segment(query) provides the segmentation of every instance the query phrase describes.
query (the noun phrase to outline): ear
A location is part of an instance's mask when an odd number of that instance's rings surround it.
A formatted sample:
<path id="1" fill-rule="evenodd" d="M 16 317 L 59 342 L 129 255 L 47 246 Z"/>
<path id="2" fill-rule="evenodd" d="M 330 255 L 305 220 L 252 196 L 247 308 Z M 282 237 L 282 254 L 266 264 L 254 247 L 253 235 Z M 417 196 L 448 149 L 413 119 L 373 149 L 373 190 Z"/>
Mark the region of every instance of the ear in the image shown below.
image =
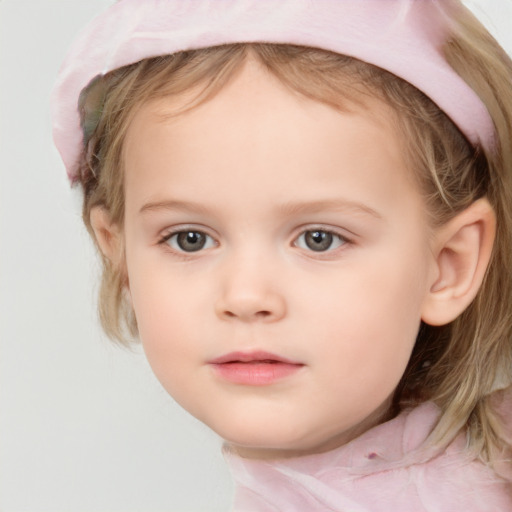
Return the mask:
<path id="1" fill-rule="evenodd" d="M 112 222 L 106 208 L 99 206 L 91 208 L 90 219 L 91 225 L 95 235 L 96 241 L 103 255 L 114 265 L 118 265 L 121 263 L 123 243 L 119 225 Z"/>
<path id="2" fill-rule="evenodd" d="M 438 326 L 447 324 L 452 321 L 464 311 L 474 299 L 482 283 L 491 256 L 496 230 L 496 218 L 493 210 L 486 197 L 476 201 L 469 207 L 436 231 L 434 240 L 436 273 L 423 305 L 422 314 L 422 319 L 425 323 Z"/>

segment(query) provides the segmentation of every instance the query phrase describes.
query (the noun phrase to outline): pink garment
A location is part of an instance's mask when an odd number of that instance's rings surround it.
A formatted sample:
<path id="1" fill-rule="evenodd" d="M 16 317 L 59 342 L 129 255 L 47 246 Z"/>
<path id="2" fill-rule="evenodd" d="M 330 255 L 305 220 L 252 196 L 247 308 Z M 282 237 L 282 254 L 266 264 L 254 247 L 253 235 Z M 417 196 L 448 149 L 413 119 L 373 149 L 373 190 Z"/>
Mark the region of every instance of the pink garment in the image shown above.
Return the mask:
<path id="1" fill-rule="evenodd" d="M 346 445 L 326 453 L 275 461 L 261 461 L 244 459 L 225 450 L 225 457 L 230 467 L 236 486 L 233 511 L 238 512 L 324 512 L 328 511 L 355 512 L 499 512 L 512 511 L 512 486 L 494 473 L 492 469 L 472 457 L 466 449 L 466 435 L 460 434 L 441 455 L 430 457 L 425 463 L 420 460 L 404 466 L 404 458 L 423 443 L 440 413 L 435 405 L 427 402 L 391 420 L 372 429 Z"/>

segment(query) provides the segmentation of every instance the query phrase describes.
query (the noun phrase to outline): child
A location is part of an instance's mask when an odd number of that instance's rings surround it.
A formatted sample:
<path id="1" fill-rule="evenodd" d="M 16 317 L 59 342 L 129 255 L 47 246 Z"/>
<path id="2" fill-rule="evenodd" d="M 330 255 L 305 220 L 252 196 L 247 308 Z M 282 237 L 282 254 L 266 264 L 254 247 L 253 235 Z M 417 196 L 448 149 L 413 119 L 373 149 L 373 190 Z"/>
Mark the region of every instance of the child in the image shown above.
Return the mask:
<path id="1" fill-rule="evenodd" d="M 181 405 L 225 439 L 225 453 L 237 483 L 235 510 L 446 511 L 503 511 L 512 509 L 510 450 L 511 319 L 512 167 L 512 63 L 500 47 L 458 1 L 390 0 L 249 1 L 121 0 L 93 22 L 75 45 L 63 66 L 54 97 L 54 135 L 72 181 L 84 189 L 84 220 L 103 258 L 104 270 L 100 300 L 100 319 L 110 337 L 122 341 L 139 338 L 157 378 Z"/>

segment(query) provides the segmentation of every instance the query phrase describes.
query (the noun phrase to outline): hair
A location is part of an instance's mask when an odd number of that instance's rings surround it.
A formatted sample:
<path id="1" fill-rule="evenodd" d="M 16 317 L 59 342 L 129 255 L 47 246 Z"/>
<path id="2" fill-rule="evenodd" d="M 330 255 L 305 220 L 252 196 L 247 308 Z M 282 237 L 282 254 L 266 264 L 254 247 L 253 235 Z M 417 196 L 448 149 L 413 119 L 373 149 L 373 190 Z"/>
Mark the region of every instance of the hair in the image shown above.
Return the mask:
<path id="1" fill-rule="evenodd" d="M 84 192 L 83 219 L 94 240 L 94 234 L 90 222 L 91 208 L 104 207 L 113 222 L 122 227 L 124 215 L 123 143 L 131 120 L 139 108 L 149 100 L 181 94 L 194 88 L 198 93 L 181 112 L 191 109 L 213 97 L 241 68 L 249 54 L 292 90 L 339 109 L 346 109 L 351 102 L 363 103 L 366 95 L 376 95 L 396 112 L 395 122 L 404 144 L 404 151 L 424 196 L 432 224 L 439 227 L 482 197 L 486 197 L 494 209 L 497 220 L 497 236 L 484 281 L 474 301 L 455 321 L 440 327 L 421 325 L 410 361 L 395 394 L 395 410 L 427 400 L 433 400 L 441 409 L 441 416 L 429 439 L 438 446 L 446 446 L 462 428 L 467 428 L 469 445 L 479 457 L 497 468 L 500 461 L 510 464 L 512 441 L 506 434 L 504 420 L 498 410 L 499 390 L 510 386 L 512 362 L 512 314 L 512 271 L 510 257 L 512 251 L 512 61 L 472 14 L 463 7 L 452 20 L 451 35 L 444 47 L 445 58 L 459 75 L 470 85 L 487 106 L 496 128 L 496 147 L 487 150 L 472 147 L 447 116 L 428 98 L 412 85 L 384 70 L 352 58 L 324 50 L 283 44 L 240 43 L 189 51 L 148 59 L 113 71 L 93 81 L 81 99 L 82 120 L 85 135 L 83 152 L 78 164 L 79 181 Z M 104 329 L 111 338 L 126 344 L 137 337 L 136 320 L 125 296 L 126 273 L 123 265 L 115 265 L 103 257 L 103 274 L 99 297 L 100 318 Z M 92 130 L 89 125 L 91 116 L 95 116 Z"/>

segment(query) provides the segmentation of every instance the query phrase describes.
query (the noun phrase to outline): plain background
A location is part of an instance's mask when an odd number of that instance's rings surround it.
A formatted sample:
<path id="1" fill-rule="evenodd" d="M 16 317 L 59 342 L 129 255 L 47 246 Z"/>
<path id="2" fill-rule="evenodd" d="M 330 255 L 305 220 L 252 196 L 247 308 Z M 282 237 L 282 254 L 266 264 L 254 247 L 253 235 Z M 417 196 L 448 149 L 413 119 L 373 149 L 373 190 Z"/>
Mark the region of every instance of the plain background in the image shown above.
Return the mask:
<path id="1" fill-rule="evenodd" d="M 100 512 L 227 511 L 230 507 L 232 484 L 220 452 L 220 439 L 178 407 L 155 380 L 140 349 L 130 352 L 115 347 L 103 337 L 96 320 L 95 299 L 99 266 L 80 218 L 80 196 L 69 190 L 63 166 L 51 141 L 48 96 L 64 54 L 77 31 L 111 0 L 0 0 L 0 512 Z M 512 0 L 467 0 L 469 4 L 508 51 L 512 54 Z"/>

